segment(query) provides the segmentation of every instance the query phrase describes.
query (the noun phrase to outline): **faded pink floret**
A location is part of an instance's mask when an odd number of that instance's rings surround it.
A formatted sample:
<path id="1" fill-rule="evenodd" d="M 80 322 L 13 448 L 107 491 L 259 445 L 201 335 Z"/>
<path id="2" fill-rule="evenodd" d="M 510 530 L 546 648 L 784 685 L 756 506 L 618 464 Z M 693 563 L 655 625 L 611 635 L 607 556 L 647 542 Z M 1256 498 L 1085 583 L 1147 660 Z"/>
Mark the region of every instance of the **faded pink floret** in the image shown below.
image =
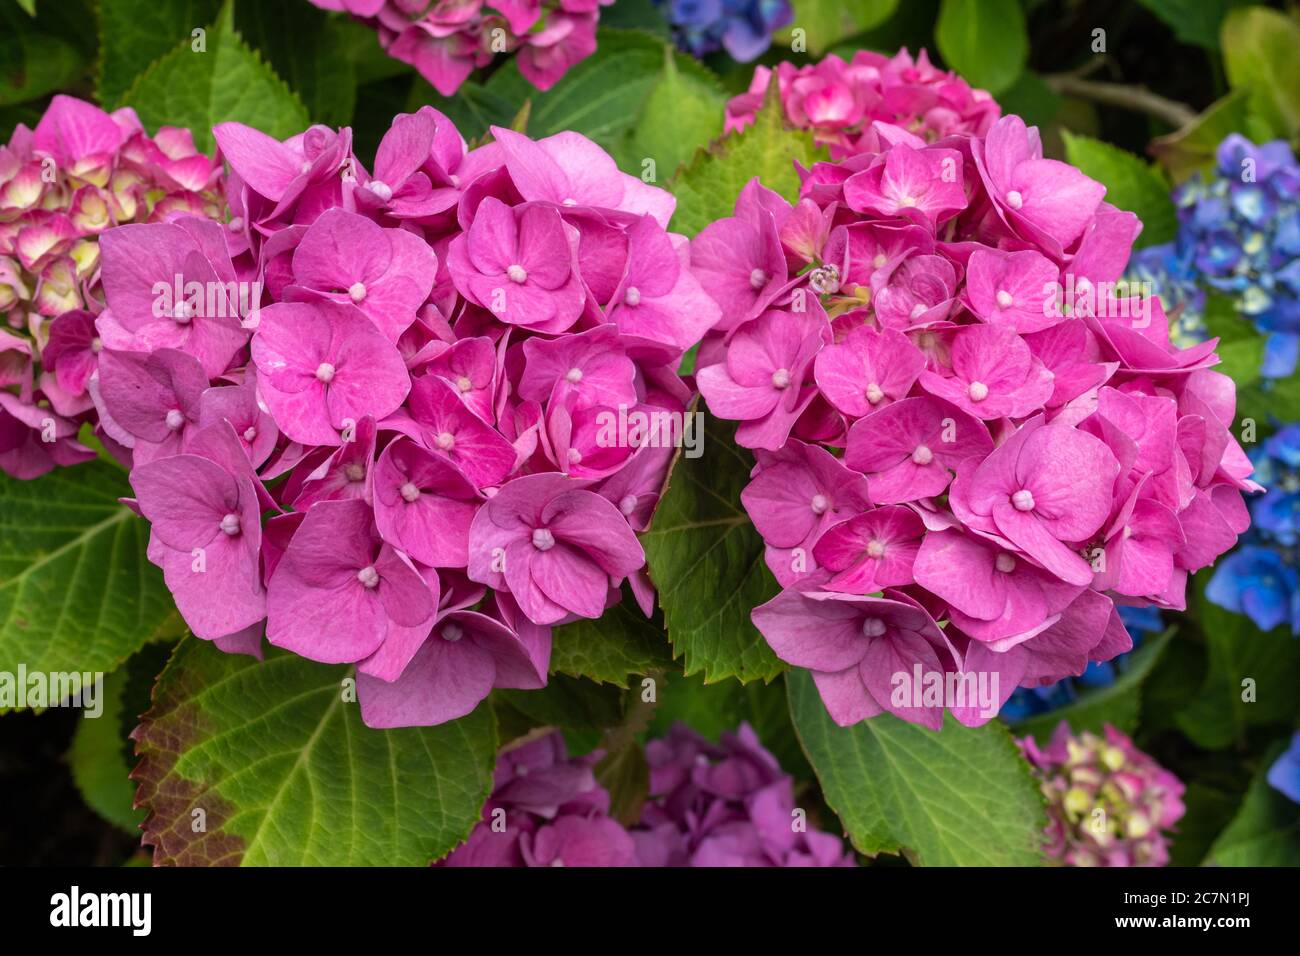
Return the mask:
<path id="1" fill-rule="evenodd" d="M 797 206 L 751 182 L 736 199 L 734 215 L 707 226 L 691 243 L 702 284 L 722 314 L 699 351 L 696 380 L 711 413 L 737 422 L 737 442 L 754 450 L 757 466 L 742 496 L 782 594 L 752 612 L 755 624 L 782 660 L 810 670 L 832 717 L 846 724 L 886 711 L 937 729 L 946 710 L 972 726 L 989 720 L 1016 687 L 1054 682 L 1131 648 L 1117 604 L 1183 609 L 1188 576 L 1231 548 L 1250 522 L 1241 493 L 1256 490 L 1249 461 L 1231 432 L 1236 400 L 1231 380 L 1215 371 L 1217 339 L 1183 349 L 1173 344 L 1161 304 L 1117 283 L 1142 224 L 1105 201 L 1105 187 L 1065 163 L 1043 157 L 1039 131 L 905 50 L 893 59 L 860 52 L 850 64 L 832 56 L 811 67 L 759 68 L 753 89 L 730 105 L 733 126 L 751 118 L 774 78 L 786 117 L 832 147 L 833 160 L 805 169 Z M 904 604 L 861 633 L 854 631 L 881 600 Z"/>
<path id="2" fill-rule="evenodd" d="M 0 471 L 19 478 L 34 478 L 54 468 L 89 460 L 95 454 L 76 439 L 82 425 L 90 425 L 111 450 L 117 442 L 101 422 L 102 412 L 94 400 L 95 375 L 104 346 L 145 352 L 164 347 L 189 351 L 215 376 L 247 337 L 234 318 L 234 330 L 207 321 L 154 323 L 154 316 L 139 317 L 123 299 L 124 325 L 104 310 L 108 290 L 101 280 L 103 263 L 113 256 L 116 228 L 128 224 L 169 237 L 169 287 L 176 276 L 198 273 L 208 278 L 199 218 L 181 228 L 163 224 L 182 217 L 216 218 L 220 211 L 221 167 L 212 157 L 198 152 L 189 131 L 163 126 L 151 139 L 129 107 L 110 114 L 87 102 L 57 94 L 33 131 L 19 123 L 7 145 L 0 145 L 0 327 L 0 389 L 5 390 L 0 413 Z M 141 256 L 155 256 L 160 250 L 140 248 Z M 150 310 L 158 295 L 146 291 Z M 117 285 L 132 285 L 127 275 Z M 100 319 L 110 330 L 97 329 Z"/>
<path id="3" fill-rule="evenodd" d="M 228 219 L 223 225 L 192 216 L 110 230 L 102 239 L 106 309 L 71 311 L 52 325 L 50 358 L 37 380 L 27 339 L 0 336 L 0 454 L 30 470 L 79 451 L 75 421 L 34 404 L 38 380 L 72 416 L 82 387 L 111 449 L 131 465 L 141 512 L 154 523 L 150 549 L 193 633 L 234 652 L 259 654 L 263 639 L 314 661 L 355 665 L 362 719 L 376 727 L 429 726 L 464 717 L 495 688 L 536 689 L 548 679 L 552 626 L 599 617 L 621 599 L 624 582 L 647 616 L 656 602 L 637 532 L 647 528 L 679 442 L 692 388 L 676 372 L 684 356 L 721 315 L 694 272 L 690 242 L 666 230 L 672 196 L 621 172 L 600 146 L 569 132 L 537 142 L 507 130 L 473 151 L 445 115 L 426 108 L 394 119 L 369 172 L 352 150 L 351 131 L 313 127 L 282 142 L 234 122 L 214 130 L 226 162 Z M 607 824 L 575 821 L 540 830 L 519 852 L 543 863 L 580 856 Z M 655 425 L 626 428 L 635 415 Z M 158 146 L 184 152 L 183 139 Z"/>

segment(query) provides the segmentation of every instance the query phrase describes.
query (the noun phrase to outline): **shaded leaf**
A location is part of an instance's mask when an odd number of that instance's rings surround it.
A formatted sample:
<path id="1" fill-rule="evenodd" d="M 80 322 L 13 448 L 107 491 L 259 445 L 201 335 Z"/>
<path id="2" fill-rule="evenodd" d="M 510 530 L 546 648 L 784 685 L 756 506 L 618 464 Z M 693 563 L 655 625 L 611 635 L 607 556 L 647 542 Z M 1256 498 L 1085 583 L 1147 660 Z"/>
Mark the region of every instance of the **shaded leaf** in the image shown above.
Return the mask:
<path id="1" fill-rule="evenodd" d="M 1177 232 L 1177 214 L 1169 193 L 1169 185 L 1157 169 L 1136 156 L 1109 144 L 1094 139 L 1064 132 L 1067 160 L 1088 176 L 1106 186 L 1105 200 L 1119 208 L 1134 212 L 1143 223 L 1143 229 L 1133 247 L 1140 248 L 1173 240 Z"/>
<path id="2" fill-rule="evenodd" d="M 1018 0 L 943 0 L 935 28 L 935 42 L 946 63 L 974 87 L 981 88 L 995 95 L 1012 86 L 1023 71 L 1028 57 L 1028 38 L 1024 14 Z"/>

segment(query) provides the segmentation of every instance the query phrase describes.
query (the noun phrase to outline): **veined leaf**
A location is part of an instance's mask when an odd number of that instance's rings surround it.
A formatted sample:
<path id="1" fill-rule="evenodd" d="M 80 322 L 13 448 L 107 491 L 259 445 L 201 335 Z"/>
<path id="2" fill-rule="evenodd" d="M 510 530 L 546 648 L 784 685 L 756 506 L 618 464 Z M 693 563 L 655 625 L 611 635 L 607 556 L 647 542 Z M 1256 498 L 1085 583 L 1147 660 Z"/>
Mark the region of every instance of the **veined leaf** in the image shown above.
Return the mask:
<path id="1" fill-rule="evenodd" d="M 353 672 L 347 667 L 321 665 L 271 647 L 264 663 L 242 655 L 226 655 L 207 642 L 191 638 L 181 643 L 157 683 L 153 706 L 135 733 L 140 761 L 132 777 L 140 783 L 136 802 L 147 809 L 144 842 L 154 847 L 155 865 L 423 865 L 447 853 L 468 836 L 491 789 L 496 743 L 495 722 L 490 708 L 482 705 L 465 718 L 435 727 L 377 730 L 365 726 L 343 683 Z"/>

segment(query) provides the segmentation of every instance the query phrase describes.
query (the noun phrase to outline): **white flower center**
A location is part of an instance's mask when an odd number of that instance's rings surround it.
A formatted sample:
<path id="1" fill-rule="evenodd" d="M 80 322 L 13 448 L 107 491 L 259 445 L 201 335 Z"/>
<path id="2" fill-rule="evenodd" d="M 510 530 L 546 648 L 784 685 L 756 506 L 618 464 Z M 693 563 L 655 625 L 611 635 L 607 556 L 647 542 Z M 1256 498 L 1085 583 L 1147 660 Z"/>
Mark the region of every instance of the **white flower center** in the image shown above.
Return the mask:
<path id="1" fill-rule="evenodd" d="M 527 272 L 521 265 L 513 264 L 507 268 L 507 275 L 510 280 L 517 284 L 523 284 L 527 279 Z"/>
<path id="2" fill-rule="evenodd" d="M 885 554 L 886 546 L 884 542 L 877 539 L 873 539 L 867 544 L 866 552 L 870 558 L 880 558 Z"/>
<path id="3" fill-rule="evenodd" d="M 367 290 L 364 284 L 358 281 L 349 288 L 348 293 L 353 302 L 358 303 L 364 300 L 367 294 Z"/>
<path id="4" fill-rule="evenodd" d="M 374 566 L 370 565 L 362 568 L 357 573 L 357 579 L 368 589 L 372 589 L 376 587 L 379 582 L 379 576 Z"/>
<path id="5" fill-rule="evenodd" d="M 364 477 L 365 473 L 364 468 L 359 464 L 354 462 L 347 464 L 344 468 L 344 474 L 347 480 L 353 482 L 361 481 Z"/>
<path id="6" fill-rule="evenodd" d="M 868 402 L 873 405 L 878 403 L 883 399 L 884 394 L 880 386 L 875 382 L 871 382 L 866 387 L 865 392 L 865 396 Z"/>
<path id="7" fill-rule="evenodd" d="M 825 513 L 828 510 L 830 503 L 825 495 L 819 493 L 814 495 L 810 502 L 810 507 L 814 514 L 820 515 Z"/>
<path id="8" fill-rule="evenodd" d="M 227 223 L 229 231 L 238 233 L 243 230 L 244 220 L 239 216 L 235 216 Z"/>
<path id="9" fill-rule="evenodd" d="M 784 368 L 779 368 L 772 373 L 771 380 L 772 384 L 776 389 L 783 390 L 790 386 L 790 372 Z"/>
<path id="10" fill-rule="evenodd" d="M 996 302 L 999 307 L 1003 309 L 1009 308 L 1014 302 L 1013 296 L 1007 290 L 999 290 L 996 294 Z"/>
<path id="11" fill-rule="evenodd" d="M 881 637 L 886 632 L 886 626 L 883 620 L 873 617 L 868 617 L 863 620 L 861 627 L 861 631 L 864 637 L 871 638 Z"/>
<path id="12" fill-rule="evenodd" d="M 449 432 L 444 431 L 437 436 L 436 441 L 438 448 L 444 451 L 449 451 L 455 447 L 455 437 Z"/>
<path id="13" fill-rule="evenodd" d="M 228 513 L 222 517 L 220 524 L 220 528 L 226 535 L 231 536 L 239 534 L 241 527 L 240 515 L 233 513 Z"/>
<path id="14" fill-rule="evenodd" d="M 392 188 L 382 181 L 376 179 L 370 183 L 368 187 L 372 194 L 373 194 L 383 202 L 389 201 L 392 196 Z"/>
<path id="15" fill-rule="evenodd" d="M 552 548 L 555 544 L 555 540 L 553 535 L 548 529 L 542 528 L 537 528 L 532 533 L 532 542 L 535 548 L 540 551 L 546 551 Z"/>
<path id="16" fill-rule="evenodd" d="M 458 390 L 464 393 L 471 391 L 473 387 L 473 384 L 470 378 L 463 375 L 457 378 L 456 385 Z"/>
<path id="17" fill-rule="evenodd" d="M 336 371 L 335 366 L 327 362 L 323 362 L 318 365 L 315 376 L 320 382 L 328 384 L 332 381 Z"/>
<path id="18" fill-rule="evenodd" d="M 1014 570 L 1017 563 L 1015 557 L 1008 553 L 1004 552 L 1000 552 L 995 559 L 995 566 L 997 570 L 1004 573 L 1008 573 Z"/>
<path id="19" fill-rule="evenodd" d="M 749 279 L 751 287 L 756 290 L 761 289 L 768 281 L 768 274 L 763 270 L 759 268 L 754 268 L 751 273 Z"/>
<path id="20" fill-rule="evenodd" d="M 175 431 L 181 429 L 185 422 L 185 418 L 182 412 L 177 409 L 172 409 L 167 412 L 165 418 L 165 424 L 170 430 Z"/>
<path id="21" fill-rule="evenodd" d="M 254 426 L 250 426 L 244 431 L 243 436 L 246 441 L 251 442 L 257 437 L 257 430 Z"/>
<path id="22" fill-rule="evenodd" d="M 413 503 L 420 497 L 421 491 L 414 483 L 408 481 L 401 486 L 400 491 L 401 497 L 408 503 Z"/>
<path id="23" fill-rule="evenodd" d="M 630 516 L 635 509 L 637 504 L 637 497 L 631 494 L 627 494 L 619 501 L 618 506 L 621 513 L 626 516 Z"/>
<path id="24" fill-rule="evenodd" d="M 1014 209 L 1020 209 L 1023 203 L 1023 198 L 1021 193 L 1015 190 L 1011 190 L 1006 195 L 1006 201 L 1009 206 Z"/>
<path id="25" fill-rule="evenodd" d="M 1011 500 L 1014 507 L 1019 511 L 1026 512 L 1033 510 L 1035 506 L 1035 501 L 1031 491 L 1027 489 L 1022 489 L 1017 491 L 1012 495 Z"/>
<path id="26" fill-rule="evenodd" d="M 581 382 L 583 378 L 583 373 L 581 369 L 577 367 L 572 367 L 565 373 L 565 380 L 571 384 L 577 384 Z"/>
<path id="27" fill-rule="evenodd" d="M 453 622 L 448 622 L 442 628 L 439 635 L 446 641 L 454 643 L 462 639 L 464 635 L 464 631 L 462 627 Z"/>
<path id="28" fill-rule="evenodd" d="M 97 354 L 101 352 L 103 348 L 103 342 L 98 336 L 92 339 L 90 347 L 92 353 Z"/>
<path id="29" fill-rule="evenodd" d="M 629 286 L 625 293 L 625 303 L 629 306 L 635 307 L 640 303 L 640 291 L 635 287 Z"/>
<path id="30" fill-rule="evenodd" d="M 872 265 L 874 269 L 881 269 L 887 264 L 888 260 L 887 256 L 883 253 L 879 253 L 874 257 Z"/>
<path id="31" fill-rule="evenodd" d="M 975 381 L 970 383 L 968 390 L 969 396 L 973 402 L 980 402 L 987 398 L 989 391 L 988 387 L 983 382 Z"/>
<path id="32" fill-rule="evenodd" d="M 582 453 L 576 448 L 571 447 L 568 451 L 567 455 L 568 461 L 572 464 L 579 464 L 582 460 Z"/>
<path id="33" fill-rule="evenodd" d="M 933 459 L 933 453 L 926 445 L 922 444 L 917 446 L 912 454 L 911 459 L 915 464 L 922 466 L 928 465 Z"/>

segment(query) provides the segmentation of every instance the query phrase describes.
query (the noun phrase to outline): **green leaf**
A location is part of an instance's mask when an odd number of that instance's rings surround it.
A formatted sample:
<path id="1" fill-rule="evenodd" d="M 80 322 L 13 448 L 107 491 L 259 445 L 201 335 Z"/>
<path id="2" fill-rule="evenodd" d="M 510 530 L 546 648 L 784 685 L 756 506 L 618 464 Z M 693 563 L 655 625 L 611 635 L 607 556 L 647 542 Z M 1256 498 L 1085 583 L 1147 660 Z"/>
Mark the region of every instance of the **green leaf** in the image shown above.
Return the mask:
<path id="1" fill-rule="evenodd" d="M 165 124 L 191 128 L 198 149 L 210 152 L 214 147 L 210 127 L 225 121 L 239 121 L 282 140 L 302 131 L 310 122 L 308 112 L 299 99 L 233 29 L 231 7 L 228 2 L 207 35 L 205 52 L 195 52 L 188 37 L 139 76 L 123 99 L 135 108 L 145 126 L 151 130 Z"/>
<path id="2" fill-rule="evenodd" d="M 706 684 L 732 676 L 744 681 L 759 679 L 769 681 L 784 669 L 750 619 L 750 610 L 777 594 L 777 584 L 764 562 L 764 544 L 741 504 L 740 493 L 748 482 L 753 459 L 734 443 L 735 426 L 707 417 L 701 456 L 694 458 L 678 457 L 649 529 L 641 535 L 651 577 L 656 586 L 674 656 L 684 658 L 685 675 L 702 674 Z"/>
<path id="3" fill-rule="evenodd" d="M 55 31 L 42 19 L 33 19 L 33 12 L 20 9 L 8 0 L 0 0 L 0 107 L 16 104 L 57 91 L 72 84 L 86 65 L 88 59 L 72 40 Z"/>
<path id="4" fill-rule="evenodd" d="M 36 0 L 16 0 L 20 8 L 30 16 L 35 17 L 36 13 Z"/>
<path id="5" fill-rule="evenodd" d="M 1249 131 L 1257 141 L 1270 138 L 1294 138 L 1300 130 L 1300 49 L 1300 24 L 1283 13 L 1259 6 L 1231 11 L 1222 25 L 1222 42 L 1226 72 L 1231 87 L 1249 89 L 1252 110 L 1261 128 Z"/>
<path id="6" fill-rule="evenodd" d="M 88 805 L 105 819 L 132 835 L 138 834 L 145 811 L 133 809 L 134 787 L 129 779 L 130 766 L 124 757 L 120 716 L 123 708 L 123 694 L 127 681 L 126 668 L 121 668 L 106 676 L 99 691 L 103 709 L 96 718 L 84 712 L 79 720 L 67 758 L 74 782 Z"/>
<path id="7" fill-rule="evenodd" d="M 579 132 L 608 149 L 637 122 L 642 106 L 662 71 L 665 45 L 660 39 L 642 31 L 601 29 L 598 33 L 597 52 L 576 64 L 550 90 L 540 92 L 522 76 L 513 58 L 491 75 L 486 84 L 487 91 L 511 105 L 511 116 L 528 100 L 532 103 L 527 133 L 535 139 L 566 130 Z"/>
<path id="8" fill-rule="evenodd" d="M 1157 168 L 1130 153 L 1098 140 L 1063 132 L 1068 161 L 1088 176 L 1106 186 L 1106 200 L 1121 209 L 1134 212 L 1143 223 L 1143 229 L 1135 244 L 1136 249 L 1173 240 L 1177 230 L 1177 214 L 1169 193 L 1169 185 Z"/>
<path id="9" fill-rule="evenodd" d="M 1250 94 L 1248 90 L 1242 89 L 1231 92 L 1212 104 L 1191 123 L 1179 130 L 1153 140 L 1149 150 L 1168 171 L 1175 182 L 1181 182 L 1197 171 L 1207 172 L 1214 164 L 1218 144 L 1229 134 L 1246 128 Z"/>
<path id="10" fill-rule="evenodd" d="M 594 767 L 596 779 L 610 794 L 609 815 L 626 826 L 633 826 L 640 822 L 641 813 L 649 788 L 650 775 L 643 748 L 635 741 L 608 754 Z"/>
<path id="11" fill-rule="evenodd" d="M 133 82 L 157 60 L 183 44 L 188 50 L 194 29 L 205 28 L 214 21 L 220 9 L 220 0 L 173 0 L 164 4 L 153 0 L 110 0 L 98 4 L 99 57 L 96 98 L 108 110 L 123 105 L 123 98 Z"/>
<path id="12" fill-rule="evenodd" d="M 943 0 L 935 30 L 935 42 L 946 63 L 972 85 L 995 95 L 1012 86 L 1024 69 L 1028 54 L 1028 38 L 1024 15 L 1018 0 Z"/>
<path id="13" fill-rule="evenodd" d="M 1267 867 L 1300 867 L 1300 810 L 1295 803 L 1268 784 L 1266 777 L 1268 770 L 1283 748 L 1277 746 L 1271 749 L 1253 780 L 1238 814 L 1213 843 L 1205 861 L 1205 865 Z"/>
<path id="14" fill-rule="evenodd" d="M 1264 634 L 1248 618 L 1222 608 L 1205 598 L 1204 588 L 1209 576 L 1202 576 L 1196 588 L 1191 613 L 1204 634 L 1209 657 L 1203 685 L 1189 695 L 1189 703 L 1174 716 L 1177 724 L 1196 744 L 1207 749 L 1219 749 L 1243 738 L 1248 727 L 1274 723 L 1290 725 L 1297 711 L 1296 686 L 1300 684 L 1300 645 L 1283 625 Z"/>
<path id="15" fill-rule="evenodd" d="M 678 65 L 680 57 L 664 46 L 662 73 L 651 89 L 638 122 L 621 140 L 614 152 L 622 168 L 634 175 L 643 175 L 646 160 L 653 161 L 654 179 L 667 178 L 698 150 L 723 132 L 726 98 L 715 77 L 693 60 L 686 60 L 687 68 Z"/>
<path id="16" fill-rule="evenodd" d="M 1172 29 L 1176 38 L 1181 42 L 1216 50 L 1220 45 L 1220 27 L 1230 6 L 1241 5 L 1240 0 L 1138 0 L 1142 5 L 1150 10 Z"/>
<path id="17" fill-rule="evenodd" d="M 1045 130 L 1061 109 L 1062 97 L 1048 85 L 1041 75 L 1031 70 L 1025 70 L 1015 84 L 998 97 L 1004 113 L 1021 116 L 1027 125 L 1035 125 Z"/>
<path id="18" fill-rule="evenodd" d="M 313 122 L 334 126 L 344 126 L 350 124 L 356 99 L 356 75 L 343 34 L 334 27 L 337 21 L 323 11 L 297 0 L 236 0 L 235 22 L 244 39 L 265 56 L 271 66 L 301 98 Z"/>
<path id="19" fill-rule="evenodd" d="M 179 633 L 182 628 L 160 572 L 145 557 L 149 527 L 116 499 L 133 494 L 121 469 L 97 461 L 58 470 L 32 482 L 0 477 L 0 641 L 0 670 L 15 671 L 20 663 L 30 671 L 73 673 L 73 684 L 79 689 L 82 673 L 109 672 L 152 638 Z"/>
<path id="20" fill-rule="evenodd" d="M 1117 679 L 1110 685 L 1085 692 L 1076 700 L 1058 709 L 1015 722 L 1012 727 L 1017 736 L 1031 735 L 1041 743 L 1047 743 L 1060 721 L 1065 720 L 1076 733 L 1086 730 L 1098 732 L 1108 723 L 1130 734 L 1136 730 L 1141 707 L 1141 690 L 1143 682 L 1158 662 L 1175 630 L 1170 627 L 1159 635 L 1148 639 L 1132 653 Z"/>
<path id="21" fill-rule="evenodd" d="M 600 731 L 619 724 L 623 715 L 623 696 L 615 686 L 562 675 L 552 675 L 545 687 L 537 690 L 497 690 L 492 695 L 492 702 L 500 720 L 502 740 L 509 740 L 537 727 L 558 727 L 586 731 Z"/>
<path id="22" fill-rule="evenodd" d="M 743 187 L 756 176 L 764 185 L 792 201 L 797 198 L 800 182 L 793 163 L 798 162 L 806 168 L 825 155 L 815 146 L 810 132 L 790 128 L 785 122 L 775 84 L 771 84 L 766 102 L 751 126 L 739 133 L 724 137 L 706 151 L 697 152 L 688 166 L 682 167 L 667 185 L 677 198 L 677 208 L 670 227 L 675 231 L 692 237 L 710 223 L 733 214 L 735 201 Z"/>
<path id="23" fill-rule="evenodd" d="M 191 638 L 181 643 L 157 683 L 153 707 L 136 730 L 138 802 L 149 810 L 143 842 L 153 846 L 155 865 L 423 865 L 447 853 L 468 836 L 490 791 L 496 746 L 495 723 L 489 707 L 480 707 L 467 717 L 432 728 L 370 729 L 362 723 L 358 704 L 344 700 L 343 679 L 353 674 L 348 667 L 320 665 L 272 647 L 263 663 L 242 655 L 225 654 L 207 642 Z"/>
<path id="24" fill-rule="evenodd" d="M 581 620 L 553 629 L 550 672 L 588 678 L 599 683 L 608 683 L 627 689 L 629 675 L 640 675 L 671 663 L 671 651 L 665 638 L 659 617 L 648 620 L 626 592 L 623 601 L 596 620 Z"/>
<path id="25" fill-rule="evenodd" d="M 935 866 L 1033 866 L 1041 863 L 1040 847 L 1046 819 L 1039 788 L 1005 725 L 995 720 L 977 729 L 966 728 L 949 716 L 938 734 L 885 713 L 847 728 L 836 725 L 827 712 L 807 671 L 798 670 L 786 675 L 791 712 L 800 740 L 821 783 L 827 803 L 841 819 L 855 848 L 868 856 L 901 851 L 914 863 Z"/>
<path id="26" fill-rule="evenodd" d="M 450 118 L 462 135 L 469 141 L 479 140 L 488 133 L 490 126 L 509 126 L 520 105 L 472 81 L 464 82 L 453 97 L 441 97 L 423 77 L 415 76 L 407 106 L 408 111 L 413 112 L 423 105 L 430 105 Z"/>
<path id="27" fill-rule="evenodd" d="M 822 53 L 842 40 L 877 26 L 889 19 L 898 6 L 899 0 L 855 0 L 849 3 L 842 0 L 792 0 L 794 16 L 791 25 L 776 34 L 775 39 L 787 46 L 791 45 L 794 30 L 802 30 L 808 51 L 815 57 L 820 57 Z"/>
<path id="28" fill-rule="evenodd" d="M 1267 340 L 1255 328 L 1253 322 L 1238 313 L 1231 299 L 1218 294 L 1207 295 L 1204 317 L 1206 327 L 1211 337 L 1218 337 L 1220 341 L 1216 351 L 1221 360 L 1215 371 L 1228 375 L 1240 386 L 1249 385 L 1259 380 Z"/>

